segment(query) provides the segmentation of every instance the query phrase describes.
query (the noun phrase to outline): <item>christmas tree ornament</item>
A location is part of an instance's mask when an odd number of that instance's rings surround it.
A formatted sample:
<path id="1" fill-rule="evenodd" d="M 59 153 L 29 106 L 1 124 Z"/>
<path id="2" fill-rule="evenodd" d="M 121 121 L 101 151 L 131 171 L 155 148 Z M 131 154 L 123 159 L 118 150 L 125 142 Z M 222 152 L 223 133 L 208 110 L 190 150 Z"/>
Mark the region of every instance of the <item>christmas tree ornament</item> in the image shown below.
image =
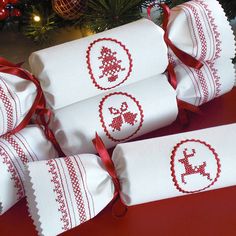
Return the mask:
<path id="1" fill-rule="evenodd" d="M 61 17 L 67 20 L 74 20 L 79 18 L 83 12 L 85 8 L 86 0 L 52 0 L 52 5 L 55 12 Z"/>
<path id="2" fill-rule="evenodd" d="M 33 73 L 40 81 L 49 105 L 54 109 L 58 109 L 71 104 L 102 93 L 111 89 L 124 86 L 138 81 L 164 72 L 168 64 L 167 47 L 163 38 L 164 31 L 152 22 L 146 19 L 143 19 L 138 21 L 106 31 L 101 33 L 53 47 L 34 52 L 29 59 L 30 66 Z M 61 88 L 64 87 L 64 96 L 61 96 Z M 62 52 L 67 56 L 61 57 Z"/>
<path id="3" fill-rule="evenodd" d="M 9 2 L 9 0 L 0 0 L 0 8 L 5 8 Z"/>
<path id="4" fill-rule="evenodd" d="M 15 204 L 25 196 L 25 192 L 23 184 L 24 178 L 24 168 L 27 162 L 44 160 L 54 158 L 58 155 L 57 154 L 52 145 L 46 138 L 43 133 L 41 129 L 35 126 L 29 126 L 14 135 L 4 135 L 0 137 L 0 173 L 1 171 L 0 180 L 1 189 L 0 194 L 0 216 L 4 213 Z"/>
<path id="5" fill-rule="evenodd" d="M 20 10 L 15 8 L 15 10 L 14 8 L 11 14 L 12 16 L 19 17 L 21 16 L 21 11 Z"/>
<path id="6" fill-rule="evenodd" d="M 8 3 L 13 4 L 18 4 L 19 2 L 19 0 L 8 0 Z"/>
<path id="7" fill-rule="evenodd" d="M 54 133 L 56 138 L 60 143 L 63 152 L 67 155 L 71 155 L 81 153 L 95 153 L 96 151 L 91 143 L 95 130 L 102 137 L 108 148 L 113 147 L 120 142 L 124 142 L 170 124 L 176 119 L 178 112 L 176 93 L 169 83 L 165 75 L 160 75 L 145 79 L 135 83 L 99 95 L 79 102 L 63 108 L 54 111 L 54 119 L 51 123 L 51 127 Z"/>
<path id="8" fill-rule="evenodd" d="M 9 15 L 8 9 L 7 11 L 5 8 L 0 8 L 0 21 L 5 20 Z"/>
<path id="9" fill-rule="evenodd" d="M 42 235 L 57 235 L 81 224 L 96 216 L 101 211 L 113 200 L 113 213 L 119 215 L 115 210 L 117 205 L 122 206 L 125 214 L 126 207 L 164 199 L 192 194 L 236 185 L 236 173 L 234 167 L 236 163 L 235 154 L 236 124 L 223 126 L 151 139 L 117 145 L 114 150 L 111 159 L 101 140 L 97 135 L 94 144 L 100 156 L 90 154 L 83 154 L 45 161 L 28 163 L 26 174 L 26 193 L 30 214 L 38 231 Z M 70 220 L 70 215 L 73 215 L 73 221 Z M 45 202 L 49 204 L 45 208 Z"/>

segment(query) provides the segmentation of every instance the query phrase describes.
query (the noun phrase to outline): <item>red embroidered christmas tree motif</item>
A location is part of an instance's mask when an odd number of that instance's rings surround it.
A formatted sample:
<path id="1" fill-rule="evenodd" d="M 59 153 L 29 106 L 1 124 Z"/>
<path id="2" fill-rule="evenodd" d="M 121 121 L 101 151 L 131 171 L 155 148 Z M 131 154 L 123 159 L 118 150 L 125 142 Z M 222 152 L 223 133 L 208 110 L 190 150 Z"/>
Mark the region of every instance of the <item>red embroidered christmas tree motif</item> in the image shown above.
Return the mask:
<path id="1" fill-rule="evenodd" d="M 123 124 L 126 123 L 132 125 L 133 127 L 137 120 L 136 121 L 137 113 L 133 113 L 129 111 L 128 110 L 128 104 L 125 102 L 124 101 L 121 105 L 120 109 L 117 109 L 113 107 L 110 107 L 109 110 L 112 115 L 116 115 L 115 116 L 113 119 L 111 124 L 108 125 L 113 128 L 113 133 L 116 129 L 116 131 L 120 131 Z"/>
<path id="2" fill-rule="evenodd" d="M 101 56 L 97 58 L 100 60 L 102 60 L 102 66 L 99 67 L 99 69 L 102 69 L 102 75 L 99 76 L 100 79 L 104 78 L 105 75 L 107 77 L 109 82 L 113 82 L 117 80 L 118 79 L 118 75 L 120 71 L 124 71 L 125 69 L 126 68 L 122 68 L 120 64 L 121 64 L 122 61 L 117 59 L 115 55 L 118 53 L 116 52 L 112 52 L 112 50 L 106 47 L 102 47 L 101 52 Z"/>
<path id="3" fill-rule="evenodd" d="M 185 148 L 183 152 L 184 156 L 184 158 L 180 159 L 179 158 L 179 162 L 183 164 L 185 169 L 185 173 L 181 174 L 181 179 L 184 184 L 188 184 L 187 183 L 185 180 L 185 176 L 196 174 L 199 174 L 205 177 L 206 176 L 209 181 L 213 181 L 212 180 L 209 173 L 206 173 L 206 169 L 205 171 L 206 166 L 206 162 L 204 161 L 201 165 L 197 166 L 193 166 L 193 165 L 189 163 L 189 158 L 194 157 L 196 153 L 195 149 L 192 149 L 192 153 L 187 153 L 187 148 Z"/>

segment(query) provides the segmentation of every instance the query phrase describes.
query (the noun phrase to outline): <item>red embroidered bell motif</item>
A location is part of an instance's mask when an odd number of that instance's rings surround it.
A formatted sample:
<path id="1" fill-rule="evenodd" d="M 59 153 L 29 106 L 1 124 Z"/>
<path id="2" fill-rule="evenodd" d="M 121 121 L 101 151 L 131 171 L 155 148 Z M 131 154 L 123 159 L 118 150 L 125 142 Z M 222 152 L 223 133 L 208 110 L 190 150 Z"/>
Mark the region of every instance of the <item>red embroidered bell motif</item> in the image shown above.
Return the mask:
<path id="1" fill-rule="evenodd" d="M 134 124 L 138 121 L 136 120 L 137 114 L 138 113 L 133 113 L 129 111 L 128 110 L 128 104 L 125 102 L 124 101 L 121 105 L 121 106 L 119 109 L 112 107 L 109 108 L 110 113 L 115 116 L 113 119 L 111 124 L 108 125 L 113 128 L 113 133 L 116 129 L 116 131 L 120 131 L 122 126 L 125 123 L 134 126 Z"/>

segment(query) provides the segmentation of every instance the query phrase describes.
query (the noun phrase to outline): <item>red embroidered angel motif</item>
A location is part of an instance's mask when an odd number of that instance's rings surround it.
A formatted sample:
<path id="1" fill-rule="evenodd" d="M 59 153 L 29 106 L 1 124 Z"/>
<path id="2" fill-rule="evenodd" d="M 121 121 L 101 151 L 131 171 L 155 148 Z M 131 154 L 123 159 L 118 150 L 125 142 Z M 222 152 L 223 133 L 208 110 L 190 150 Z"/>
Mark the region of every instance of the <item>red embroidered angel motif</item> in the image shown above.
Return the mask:
<path id="1" fill-rule="evenodd" d="M 110 49 L 106 47 L 102 47 L 101 52 L 101 56 L 97 58 L 100 60 L 102 60 L 102 66 L 99 67 L 99 69 L 102 69 L 102 75 L 99 76 L 100 79 L 104 77 L 104 76 L 108 77 L 108 81 L 111 82 L 113 82 L 117 80 L 118 78 L 118 73 L 125 70 L 125 68 L 122 68 L 120 64 L 122 60 L 118 60 L 115 55 L 118 53 L 116 52 L 112 52 L 111 49 Z"/>
<path id="2" fill-rule="evenodd" d="M 128 110 L 128 104 L 125 102 L 124 101 L 121 105 L 120 109 L 117 109 L 113 107 L 108 108 L 111 114 L 116 116 L 113 119 L 111 124 L 108 125 L 113 128 L 113 133 L 116 129 L 116 131 L 120 131 L 123 124 L 126 123 L 132 125 L 133 127 L 137 120 L 136 121 L 137 113 L 133 113 L 129 111 Z"/>

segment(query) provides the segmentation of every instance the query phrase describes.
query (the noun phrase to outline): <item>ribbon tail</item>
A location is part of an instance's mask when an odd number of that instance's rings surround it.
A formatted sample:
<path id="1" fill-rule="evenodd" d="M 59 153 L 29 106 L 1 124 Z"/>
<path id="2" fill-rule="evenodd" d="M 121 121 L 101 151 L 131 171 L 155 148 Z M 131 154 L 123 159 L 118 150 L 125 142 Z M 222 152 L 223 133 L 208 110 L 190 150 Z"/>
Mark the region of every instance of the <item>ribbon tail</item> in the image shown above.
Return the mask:
<path id="1" fill-rule="evenodd" d="M 170 15 L 170 8 L 165 3 L 159 4 L 162 9 L 163 9 L 164 18 L 163 19 L 163 25 L 162 25 L 164 32 L 165 30 L 164 39 L 166 43 L 171 49 L 178 58 L 180 60 L 186 65 L 193 68 L 198 69 L 200 69 L 203 65 L 201 62 L 192 56 L 188 54 L 174 45 L 174 43 L 169 39 L 168 34 L 168 26 Z"/>
<path id="2" fill-rule="evenodd" d="M 189 121 L 188 112 L 192 112 L 198 114 L 202 114 L 201 109 L 200 111 L 199 107 L 193 105 L 184 101 L 177 99 L 177 103 L 179 108 L 179 113 L 178 117 L 180 122 L 183 127 L 185 127 L 189 125 Z"/>
<path id="3" fill-rule="evenodd" d="M 102 140 L 96 132 L 95 140 L 94 138 L 93 141 L 92 141 L 107 171 L 111 177 L 115 187 L 115 191 L 113 200 L 114 200 L 112 208 L 112 212 L 114 216 L 118 217 L 122 217 L 126 214 L 127 210 L 127 207 L 123 202 L 120 196 L 120 183 L 116 173 L 115 167 L 105 146 Z"/>

